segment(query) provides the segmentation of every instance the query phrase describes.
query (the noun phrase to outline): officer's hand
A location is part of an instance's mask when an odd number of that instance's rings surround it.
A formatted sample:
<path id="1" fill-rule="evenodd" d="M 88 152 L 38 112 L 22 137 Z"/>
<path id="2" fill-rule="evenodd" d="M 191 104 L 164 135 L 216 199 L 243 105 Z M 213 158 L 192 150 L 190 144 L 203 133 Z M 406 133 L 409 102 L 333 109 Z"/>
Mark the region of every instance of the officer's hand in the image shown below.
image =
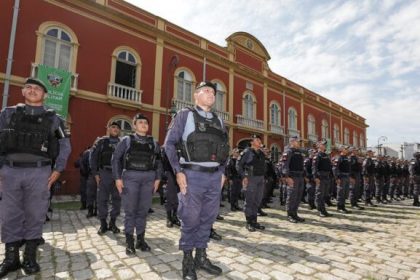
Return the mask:
<path id="1" fill-rule="evenodd" d="M 339 187 L 341 183 L 341 181 L 342 180 L 338 179 L 337 178 L 336 183 Z"/>
<path id="2" fill-rule="evenodd" d="M 153 193 L 156 193 L 159 187 L 160 181 L 161 180 L 155 180 L 154 182 L 154 186 Z"/>
<path id="3" fill-rule="evenodd" d="M 124 187 L 123 182 L 123 180 L 121 179 L 117 179 L 115 182 L 115 184 L 118 190 L 119 194 L 121 194 Z"/>
<path id="4" fill-rule="evenodd" d="M 97 186 L 99 186 L 100 180 L 100 176 L 99 175 L 95 175 L 95 179 Z"/>
<path id="5" fill-rule="evenodd" d="M 50 174 L 50 175 L 48 179 L 48 189 L 50 189 L 53 183 L 57 181 L 60 176 L 60 172 L 59 172 L 55 170 Z"/>
<path id="6" fill-rule="evenodd" d="M 317 186 L 321 185 L 320 184 L 320 179 L 319 178 L 315 178 L 316 187 Z"/>
<path id="7" fill-rule="evenodd" d="M 184 195 L 186 194 L 187 190 L 187 180 L 185 174 L 182 172 L 178 172 L 176 175 L 176 180 L 180 188 L 180 192 Z"/>
<path id="8" fill-rule="evenodd" d="M 292 178 L 288 177 L 287 179 L 286 177 L 286 183 L 289 187 L 293 187 L 294 185 L 294 180 Z"/>
<path id="9" fill-rule="evenodd" d="M 221 183 L 221 187 L 222 189 L 224 185 L 226 180 L 226 176 L 223 174 L 222 173 Z"/>
<path id="10" fill-rule="evenodd" d="M 248 179 L 246 176 L 244 179 L 243 177 L 242 184 L 243 188 L 246 189 L 248 185 Z"/>

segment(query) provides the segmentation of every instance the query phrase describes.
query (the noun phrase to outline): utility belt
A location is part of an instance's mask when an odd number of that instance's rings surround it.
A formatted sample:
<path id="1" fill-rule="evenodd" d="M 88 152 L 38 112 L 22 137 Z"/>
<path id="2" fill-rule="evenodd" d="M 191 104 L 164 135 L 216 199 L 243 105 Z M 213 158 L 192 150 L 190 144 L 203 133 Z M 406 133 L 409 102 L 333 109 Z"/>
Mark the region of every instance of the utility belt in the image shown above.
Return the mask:
<path id="1" fill-rule="evenodd" d="M 47 166 L 52 164 L 51 160 L 42 160 L 34 162 L 23 162 L 17 161 L 7 160 L 3 163 L 6 165 L 13 168 L 14 167 L 26 168 L 41 167 Z"/>
<path id="2" fill-rule="evenodd" d="M 104 165 L 106 166 L 101 166 L 100 169 L 107 170 L 112 170 L 112 166 L 110 165 Z"/>
<path id="3" fill-rule="evenodd" d="M 182 168 L 194 171 L 207 172 L 212 173 L 218 171 L 220 168 L 220 166 L 210 167 L 203 166 L 192 164 L 182 164 L 181 166 Z"/>

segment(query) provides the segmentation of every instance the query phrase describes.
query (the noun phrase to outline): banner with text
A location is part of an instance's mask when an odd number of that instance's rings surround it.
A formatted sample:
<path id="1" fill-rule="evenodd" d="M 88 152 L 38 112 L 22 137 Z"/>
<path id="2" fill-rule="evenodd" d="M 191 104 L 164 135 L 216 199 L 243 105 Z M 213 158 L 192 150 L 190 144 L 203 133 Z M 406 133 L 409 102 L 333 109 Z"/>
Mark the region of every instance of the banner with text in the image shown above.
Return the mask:
<path id="1" fill-rule="evenodd" d="M 67 119 L 68 111 L 69 95 L 70 97 L 71 78 L 72 74 L 70 72 L 60 69 L 58 69 L 43 65 L 38 65 L 38 79 L 42 80 L 45 84 L 48 90 L 48 94 L 46 99 L 44 103 L 46 107 L 48 107 L 55 110 L 57 114 L 58 114 L 65 119 Z"/>

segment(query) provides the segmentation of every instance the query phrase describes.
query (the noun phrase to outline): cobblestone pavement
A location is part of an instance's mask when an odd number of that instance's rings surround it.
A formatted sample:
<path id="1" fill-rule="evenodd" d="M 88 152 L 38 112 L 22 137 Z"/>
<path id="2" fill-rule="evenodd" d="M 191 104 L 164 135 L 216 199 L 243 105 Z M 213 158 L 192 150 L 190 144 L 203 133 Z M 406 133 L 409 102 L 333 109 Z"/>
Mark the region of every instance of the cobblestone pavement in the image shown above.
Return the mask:
<path id="1" fill-rule="evenodd" d="M 370 279 L 420 279 L 420 209 L 409 206 L 411 200 L 361 211 L 354 211 L 350 215 L 338 214 L 333 208 L 329 211 L 335 215 L 330 218 L 319 218 L 314 211 L 309 211 L 304 204 L 299 213 L 306 218 L 306 223 L 292 224 L 286 221 L 285 212 L 278 207 L 267 209 L 268 217 L 260 217 L 259 221 L 268 228 L 263 232 L 250 233 L 245 229 L 243 212 L 228 212 L 228 207 L 220 208 L 226 220 L 215 223 L 215 228 L 223 237 L 222 241 L 212 241 L 209 245 L 208 255 L 213 262 L 223 268 L 223 275 L 217 279 Z M 165 222 L 165 212 L 162 206 L 154 204 L 155 213 L 150 215 L 147 227 L 146 239 L 152 248 L 152 252 L 137 251 L 136 257 L 126 257 L 123 234 L 114 235 L 110 231 L 103 236 L 98 236 L 97 231 L 99 224 L 97 219 L 85 219 L 85 211 L 55 210 L 51 221 L 45 225 L 44 236 L 46 243 L 39 248 L 39 261 L 42 269 L 39 274 L 25 278 L 22 271 L 10 273 L 8 279 L 180 279 L 182 253 L 177 249 L 179 234 L 179 228 L 167 228 Z M 200 279 L 213 279 L 210 275 L 200 271 L 198 275 Z M 4 246 L 0 243 L 0 259 L 4 257 Z M 117 222 L 122 229 L 122 216 Z"/>

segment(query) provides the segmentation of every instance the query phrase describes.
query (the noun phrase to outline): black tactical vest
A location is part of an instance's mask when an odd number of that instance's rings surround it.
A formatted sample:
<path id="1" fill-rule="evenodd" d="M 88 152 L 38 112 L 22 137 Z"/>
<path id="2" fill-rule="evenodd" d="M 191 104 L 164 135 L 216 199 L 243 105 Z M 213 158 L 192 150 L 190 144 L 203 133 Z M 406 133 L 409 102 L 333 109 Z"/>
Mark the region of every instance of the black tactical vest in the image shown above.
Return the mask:
<path id="1" fill-rule="evenodd" d="M 100 150 L 99 159 L 99 167 L 102 168 L 105 166 L 111 166 L 111 162 L 112 156 L 118 142 L 114 143 L 111 143 L 110 138 L 111 137 L 104 137 L 102 143 L 101 152 Z"/>
<path id="2" fill-rule="evenodd" d="M 130 170 L 143 171 L 147 171 L 156 169 L 155 164 L 156 156 L 155 149 L 155 145 L 153 137 L 148 136 L 146 142 L 144 143 L 141 142 L 134 137 L 134 135 L 130 135 L 130 146 L 127 151 L 124 158 L 125 162 L 124 163 L 125 169 Z"/>
<path id="3" fill-rule="evenodd" d="M 258 152 L 253 149 L 251 149 L 251 151 L 253 154 L 253 160 L 249 163 L 248 168 L 253 171 L 251 172 L 251 176 L 264 176 L 265 174 L 265 166 L 266 168 L 265 160 L 265 156 L 263 152 L 262 151 L 258 151 Z"/>
<path id="4" fill-rule="evenodd" d="M 291 157 L 289 167 L 289 171 L 293 171 L 298 172 L 303 171 L 304 167 L 304 158 L 301 150 L 299 149 L 295 149 L 293 148 L 291 153 L 290 155 Z"/>
<path id="5" fill-rule="evenodd" d="M 191 109 L 193 113 L 195 126 L 195 130 L 187 137 L 187 141 L 183 143 L 181 150 L 181 154 L 187 161 L 200 162 L 216 162 L 223 163 L 227 158 L 229 154 L 228 136 L 219 119 L 213 112 L 213 119 L 208 119 L 201 116 L 195 109 Z"/>
<path id="6" fill-rule="evenodd" d="M 359 173 L 361 170 L 361 166 L 357 157 L 358 156 L 350 156 L 351 172 L 354 174 Z"/>
<path id="7" fill-rule="evenodd" d="M 318 158 L 318 167 L 317 165 L 318 171 L 323 171 L 325 172 L 330 171 L 332 170 L 332 166 L 331 161 L 329 157 L 326 153 L 322 152 L 319 152 L 317 156 Z"/>
<path id="8" fill-rule="evenodd" d="M 365 175 L 373 175 L 375 172 L 375 164 L 372 158 L 366 158 L 364 164 L 364 171 Z"/>
<path id="9" fill-rule="evenodd" d="M 350 162 L 348 158 L 349 157 L 344 156 L 340 156 L 337 163 L 337 167 L 340 172 L 345 173 L 350 173 L 351 167 Z"/>
<path id="10" fill-rule="evenodd" d="M 413 171 L 413 175 L 416 176 L 420 176 L 420 160 L 415 160 L 414 162 Z"/>
<path id="11" fill-rule="evenodd" d="M 6 130 L 1 131 L 1 149 L 4 154 L 19 153 L 24 153 L 42 156 L 48 158 L 54 159 L 57 157 L 59 150 L 59 144 L 54 132 L 51 132 L 53 123 L 53 117 L 57 114 L 52 110 L 48 110 L 41 114 L 35 115 L 31 115 L 27 114 L 24 105 L 18 105 L 15 112 L 12 115 Z"/>

